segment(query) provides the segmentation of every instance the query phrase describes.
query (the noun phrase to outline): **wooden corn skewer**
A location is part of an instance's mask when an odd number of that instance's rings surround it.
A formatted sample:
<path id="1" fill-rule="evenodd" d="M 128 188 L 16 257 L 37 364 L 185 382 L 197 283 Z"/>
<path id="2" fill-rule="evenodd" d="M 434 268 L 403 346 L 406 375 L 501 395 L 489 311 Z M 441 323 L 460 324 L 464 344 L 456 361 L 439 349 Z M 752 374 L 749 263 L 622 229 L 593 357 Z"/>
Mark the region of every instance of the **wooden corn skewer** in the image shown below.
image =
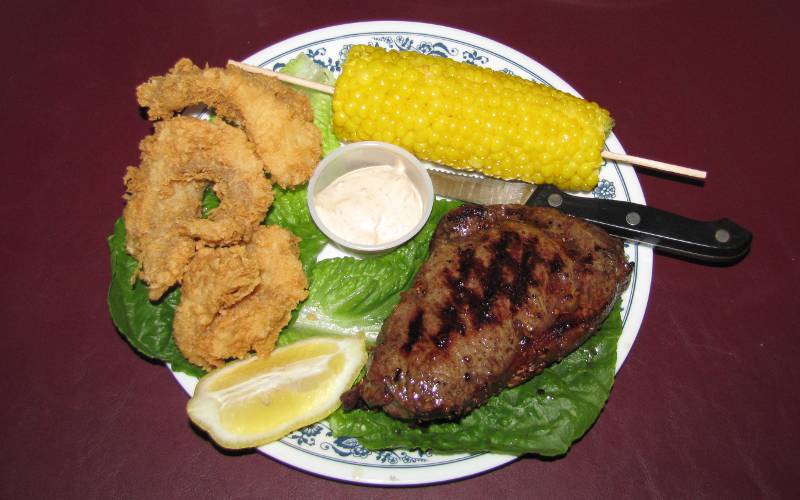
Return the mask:
<path id="1" fill-rule="evenodd" d="M 704 171 L 654 160 L 630 155 L 616 153 L 609 151 L 602 151 L 601 156 L 608 160 L 623 162 L 663 172 L 667 172 L 681 176 L 699 179 L 706 179 L 707 173 Z M 237 61 L 229 60 L 227 65 L 234 66 L 247 72 L 262 74 L 276 78 L 284 82 L 319 91 L 328 94 L 333 95 L 335 90 L 333 86 L 323 84 L 249 65 Z"/>
<path id="2" fill-rule="evenodd" d="M 616 153 L 609 151 L 602 151 L 601 156 L 607 160 L 618 161 L 655 170 L 698 179 L 706 179 L 707 173 L 704 171 L 682 166 L 635 156 L 631 155 Z"/>

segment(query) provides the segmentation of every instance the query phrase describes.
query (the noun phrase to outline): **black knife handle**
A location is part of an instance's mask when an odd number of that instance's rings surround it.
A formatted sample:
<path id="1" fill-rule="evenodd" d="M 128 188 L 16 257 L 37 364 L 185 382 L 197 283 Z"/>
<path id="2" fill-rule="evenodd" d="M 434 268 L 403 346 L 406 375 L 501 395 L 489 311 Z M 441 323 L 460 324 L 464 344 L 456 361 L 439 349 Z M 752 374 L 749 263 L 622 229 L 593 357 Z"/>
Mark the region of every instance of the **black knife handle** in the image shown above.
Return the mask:
<path id="1" fill-rule="evenodd" d="M 568 194 L 551 185 L 542 185 L 537 187 L 526 205 L 533 206 L 547 206 L 559 209 L 564 213 L 579 217 L 602 227 L 612 235 L 648 244 L 667 252 L 708 262 L 729 263 L 737 261 L 747 253 L 752 241 L 752 233 L 727 218 L 714 221 L 698 221 L 648 206 L 622 201 L 580 197 Z"/>

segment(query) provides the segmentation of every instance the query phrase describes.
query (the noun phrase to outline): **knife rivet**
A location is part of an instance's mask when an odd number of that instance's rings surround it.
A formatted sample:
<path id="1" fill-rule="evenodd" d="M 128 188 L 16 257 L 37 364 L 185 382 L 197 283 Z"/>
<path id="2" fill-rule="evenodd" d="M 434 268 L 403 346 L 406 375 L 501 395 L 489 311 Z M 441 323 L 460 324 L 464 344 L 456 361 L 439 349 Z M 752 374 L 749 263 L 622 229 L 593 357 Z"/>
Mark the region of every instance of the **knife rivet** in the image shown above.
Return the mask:
<path id="1" fill-rule="evenodd" d="M 552 207 L 559 207 L 563 202 L 563 198 L 560 194 L 556 193 L 552 193 L 554 194 L 549 195 L 547 199 L 548 204 Z"/>
<path id="2" fill-rule="evenodd" d="M 727 230 L 723 229 L 718 229 L 715 233 L 715 238 L 718 242 L 723 243 L 727 243 L 730 239 L 730 234 Z"/>
<path id="3" fill-rule="evenodd" d="M 631 226 L 635 226 L 639 224 L 641 221 L 641 215 L 636 212 L 630 212 L 626 215 L 625 219 L 627 224 Z"/>

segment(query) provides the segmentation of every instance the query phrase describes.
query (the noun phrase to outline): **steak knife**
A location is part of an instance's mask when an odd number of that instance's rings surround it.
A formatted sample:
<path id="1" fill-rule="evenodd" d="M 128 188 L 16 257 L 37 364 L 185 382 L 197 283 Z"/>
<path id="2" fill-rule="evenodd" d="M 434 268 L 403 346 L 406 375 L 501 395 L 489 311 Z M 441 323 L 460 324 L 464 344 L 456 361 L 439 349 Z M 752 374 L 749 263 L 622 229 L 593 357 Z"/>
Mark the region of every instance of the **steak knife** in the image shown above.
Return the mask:
<path id="1" fill-rule="evenodd" d="M 555 208 L 566 214 L 581 218 L 600 226 L 612 235 L 651 246 L 664 252 L 705 262 L 726 264 L 736 262 L 746 255 L 751 245 L 752 235 L 748 230 L 726 218 L 713 221 L 698 221 L 649 206 L 622 201 L 582 197 L 568 194 L 551 185 L 538 185 L 472 176 L 433 169 L 428 169 L 436 194 L 446 197 L 479 204 L 523 204 Z"/>

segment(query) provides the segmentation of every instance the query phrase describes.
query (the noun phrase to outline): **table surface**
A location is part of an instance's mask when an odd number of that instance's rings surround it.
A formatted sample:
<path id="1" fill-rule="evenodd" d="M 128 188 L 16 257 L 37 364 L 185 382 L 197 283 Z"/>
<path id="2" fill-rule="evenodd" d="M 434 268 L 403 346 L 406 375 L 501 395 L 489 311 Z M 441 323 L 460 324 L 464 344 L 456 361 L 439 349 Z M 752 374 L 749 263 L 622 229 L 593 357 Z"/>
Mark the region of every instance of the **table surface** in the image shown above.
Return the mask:
<path id="1" fill-rule="evenodd" d="M 308 497 L 349 498 L 358 495 L 387 498 L 519 496 L 566 497 L 789 497 L 797 494 L 798 353 L 793 337 L 800 328 L 797 293 L 798 125 L 797 3 L 790 2 L 692 2 L 659 0 L 465 1 L 456 6 L 428 1 L 374 3 L 297 1 L 291 3 L 260 1 L 25 2 L 6 2 L 2 36 L 3 163 L 7 181 L 2 183 L 3 272 L 2 307 L 4 320 L 0 497 Z M 637 340 L 618 377 L 606 408 L 590 432 L 563 457 L 549 461 L 529 456 L 478 477 L 428 487 L 383 489 L 327 480 L 286 466 L 256 452 L 224 453 L 191 427 L 185 415 L 186 395 L 163 366 L 138 357 L 114 329 L 105 302 L 110 273 L 106 239 L 122 209 L 124 167 L 138 162 L 138 143 L 152 128 L 141 116 L 133 93 L 136 85 L 170 67 L 181 56 L 218 66 L 301 32 L 340 23 L 386 19 L 422 21 L 460 28 L 497 40 L 539 61 L 615 115 L 615 133 L 629 152 L 707 169 L 709 180 L 700 184 L 639 172 L 647 203 L 700 219 L 732 218 L 755 233 L 751 254 L 736 265 L 716 268 L 656 254 L 649 305 Z"/>

